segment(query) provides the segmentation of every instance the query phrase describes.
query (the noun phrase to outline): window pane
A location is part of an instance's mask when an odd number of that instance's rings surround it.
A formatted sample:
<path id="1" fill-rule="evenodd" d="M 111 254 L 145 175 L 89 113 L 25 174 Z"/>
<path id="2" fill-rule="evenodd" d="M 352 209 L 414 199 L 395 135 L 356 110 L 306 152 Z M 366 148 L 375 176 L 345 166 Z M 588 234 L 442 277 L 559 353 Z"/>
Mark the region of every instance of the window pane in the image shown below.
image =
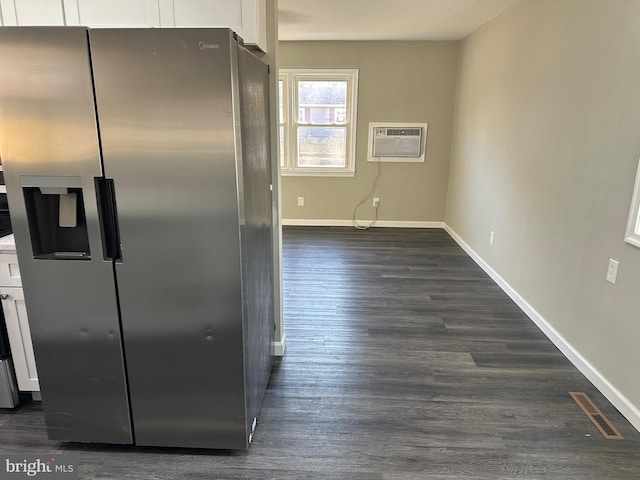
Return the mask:
<path id="1" fill-rule="evenodd" d="M 280 158 L 280 166 L 283 167 L 285 166 L 285 146 L 284 137 L 285 135 L 284 130 L 284 126 L 280 126 L 279 128 L 280 153 L 279 152 Z"/>
<path id="2" fill-rule="evenodd" d="M 342 127 L 298 127 L 298 158 L 297 165 L 300 167 L 321 167 L 344 168 L 346 165 L 346 128 Z"/>
<path id="3" fill-rule="evenodd" d="M 279 110 L 279 123 L 284 123 L 284 116 L 283 95 L 283 81 L 279 79 L 278 86 Z"/>
<path id="4" fill-rule="evenodd" d="M 328 124 L 345 123 L 345 119 L 347 92 L 347 81 L 297 81 L 298 95 L 298 123 Z"/>

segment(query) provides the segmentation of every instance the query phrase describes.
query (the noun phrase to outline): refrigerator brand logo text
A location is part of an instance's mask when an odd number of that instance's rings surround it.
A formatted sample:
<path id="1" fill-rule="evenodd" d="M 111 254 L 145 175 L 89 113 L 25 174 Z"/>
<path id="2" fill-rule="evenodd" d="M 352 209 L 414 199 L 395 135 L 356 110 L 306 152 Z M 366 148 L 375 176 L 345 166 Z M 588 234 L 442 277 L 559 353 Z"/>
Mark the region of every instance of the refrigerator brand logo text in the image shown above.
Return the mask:
<path id="1" fill-rule="evenodd" d="M 198 44 L 198 45 L 201 50 L 210 49 L 217 49 L 219 48 L 219 44 L 215 44 L 209 43 L 202 41 L 201 40 Z"/>

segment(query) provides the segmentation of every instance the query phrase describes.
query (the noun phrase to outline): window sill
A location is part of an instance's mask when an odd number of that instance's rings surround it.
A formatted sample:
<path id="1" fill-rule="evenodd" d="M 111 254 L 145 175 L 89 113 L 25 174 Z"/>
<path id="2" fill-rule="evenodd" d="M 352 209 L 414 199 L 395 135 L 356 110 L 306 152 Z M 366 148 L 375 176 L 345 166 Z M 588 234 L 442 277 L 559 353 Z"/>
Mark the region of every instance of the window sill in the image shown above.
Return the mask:
<path id="1" fill-rule="evenodd" d="M 626 237 L 625 238 L 625 242 L 636 247 L 640 248 L 640 235 L 637 235 L 633 234 Z"/>
<path id="2" fill-rule="evenodd" d="M 288 176 L 297 177 L 354 177 L 356 172 L 350 171 L 287 171 L 281 170 L 280 173 L 282 177 Z"/>

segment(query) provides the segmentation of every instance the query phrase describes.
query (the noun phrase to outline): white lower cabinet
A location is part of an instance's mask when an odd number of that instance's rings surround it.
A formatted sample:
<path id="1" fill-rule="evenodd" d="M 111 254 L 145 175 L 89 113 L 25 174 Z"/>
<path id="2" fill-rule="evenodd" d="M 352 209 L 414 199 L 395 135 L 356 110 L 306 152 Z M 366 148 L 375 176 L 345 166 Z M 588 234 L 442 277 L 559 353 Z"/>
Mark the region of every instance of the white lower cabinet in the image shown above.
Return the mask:
<path id="1" fill-rule="evenodd" d="M 18 287 L 0 287 L 0 297 L 5 319 L 19 391 L 39 391 L 39 385 L 35 360 L 22 288 Z"/>
<path id="2" fill-rule="evenodd" d="M 0 299 L 8 334 L 10 347 L 19 390 L 31 392 L 36 395 L 40 390 L 29 325 L 26 311 L 19 267 L 12 235 L 0 239 Z"/>

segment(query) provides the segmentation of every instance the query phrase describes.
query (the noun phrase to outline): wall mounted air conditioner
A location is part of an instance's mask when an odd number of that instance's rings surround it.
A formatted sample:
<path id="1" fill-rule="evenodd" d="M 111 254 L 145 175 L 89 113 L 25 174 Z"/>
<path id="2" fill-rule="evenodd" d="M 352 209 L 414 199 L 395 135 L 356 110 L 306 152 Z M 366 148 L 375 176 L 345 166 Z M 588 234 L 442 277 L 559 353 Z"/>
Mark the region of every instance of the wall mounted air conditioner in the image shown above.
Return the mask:
<path id="1" fill-rule="evenodd" d="M 424 162 L 426 147 L 427 123 L 394 123 L 370 122 L 369 127 L 368 161 L 375 162 Z"/>

